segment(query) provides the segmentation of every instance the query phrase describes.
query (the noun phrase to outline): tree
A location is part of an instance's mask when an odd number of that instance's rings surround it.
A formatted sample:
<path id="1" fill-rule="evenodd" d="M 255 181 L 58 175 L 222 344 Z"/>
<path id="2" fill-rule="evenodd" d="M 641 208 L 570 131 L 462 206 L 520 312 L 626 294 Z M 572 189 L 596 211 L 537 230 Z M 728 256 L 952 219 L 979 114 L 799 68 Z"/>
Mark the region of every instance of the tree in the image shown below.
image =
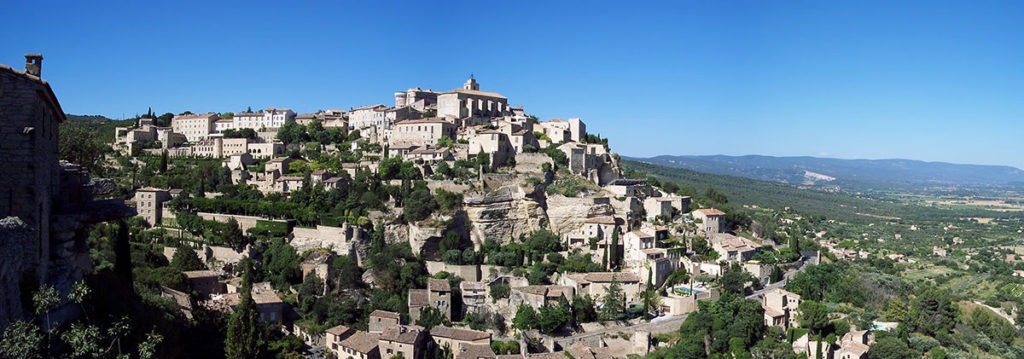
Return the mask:
<path id="1" fill-rule="evenodd" d="M 416 181 L 415 187 L 404 202 L 403 215 L 407 221 L 412 222 L 420 221 L 429 217 L 436 208 L 437 204 L 426 185 L 425 181 Z"/>
<path id="2" fill-rule="evenodd" d="M 540 309 L 536 323 L 536 327 L 541 333 L 549 335 L 557 331 L 565 325 L 571 318 L 571 312 L 568 304 L 564 297 L 559 297 L 559 303 L 555 305 L 544 304 Z"/>
<path id="3" fill-rule="evenodd" d="M 129 241 L 129 234 L 128 223 L 122 219 L 118 221 L 117 238 L 115 244 L 115 257 L 114 271 L 124 283 L 133 283 L 133 273 L 131 255 L 131 249 Z"/>
<path id="4" fill-rule="evenodd" d="M 534 329 L 538 319 L 538 314 L 532 307 L 527 304 L 520 304 L 517 309 L 516 315 L 513 319 L 513 325 L 516 329 L 525 330 Z"/>
<path id="5" fill-rule="evenodd" d="M 935 336 L 941 333 L 946 334 L 950 333 L 956 324 L 956 319 L 957 307 L 953 302 L 948 291 L 932 287 L 924 291 L 911 302 L 910 310 L 908 314 L 908 318 L 912 327 L 921 332 L 931 336 Z"/>
<path id="6" fill-rule="evenodd" d="M 172 258 L 170 265 L 179 271 L 192 271 L 205 269 L 205 266 L 194 250 L 186 245 L 182 245 L 177 248 Z"/>
<path id="7" fill-rule="evenodd" d="M 68 121 L 64 121 L 59 125 L 58 140 L 59 144 L 58 149 L 59 159 L 68 161 L 80 165 L 89 170 L 91 174 L 95 175 L 104 173 L 104 168 L 103 164 L 104 154 L 109 150 L 109 144 L 104 144 L 97 139 L 100 137 L 96 129 L 88 128 L 85 125 Z"/>
<path id="8" fill-rule="evenodd" d="M 721 287 L 724 292 L 739 294 L 743 293 L 747 283 L 751 282 L 755 279 L 736 265 L 734 265 L 732 269 L 722 275 L 718 280 Z"/>
<path id="9" fill-rule="evenodd" d="M 902 340 L 896 337 L 889 336 L 879 340 L 873 345 L 870 348 L 867 353 L 867 357 L 870 359 L 908 358 L 916 357 L 920 357 L 920 353 L 917 353 L 913 350 Z"/>
<path id="10" fill-rule="evenodd" d="M 160 169 L 160 173 L 163 174 L 167 172 L 168 166 L 168 151 L 164 149 L 161 153 Z"/>
<path id="11" fill-rule="evenodd" d="M 17 358 L 34 359 L 43 357 L 43 345 L 44 337 L 39 331 L 38 326 L 20 320 L 10 324 L 3 332 L 2 339 L 0 342 L 0 357 L 9 358 Z"/>
<path id="12" fill-rule="evenodd" d="M 243 268 L 241 296 L 235 312 L 231 316 L 228 323 L 227 334 L 225 341 L 225 354 L 228 359 L 257 358 L 261 356 L 265 342 L 265 336 L 263 325 L 260 321 L 259 316 L 252 294 L 251 263 L 247 258 L 238 263 Z"/>
<path id="13" fill-rule="evenodd" d="M 810 329 L 812 333 L 819 335 L 823 334 L 823 330 L 829 326 L 828 311 L 827 307 L 819 302 L 811 300 L 805 300 L 800 303 L 799 308 L 799 322 L 801 327 Z"/>
<path id="14" fill-rule="evenodd" d="M 416 325 L 422 326 L 425 331 L 430 331 L 430 329 L 436 326 L 441 325 L 446 323 L 447 321 L 444 315 L 437 308 L 431 307 L 426 307 L 421 310 L 419 319 L 416 321 Z"/>
<path id="15" fill-rule="evenodd" d="M 223 226 L 220 235 L 225 244 L 226 244 L 236 251 L 240 251 L 244 250 L 248 242 L 240 228 L 239 224 L 235 218 L 230 218 L 228 222 Z"/>
<path id="16" fill-rule="evenodd" d="M 490 288 L 490 294 L 492 298 L 492 303 L 496 303 L 498 299 L 508 298 L 510 291 L 510 286 L 507 284 L 496 284 Z"/>
<path id="17" fill-rule="evenodd" d="M 577 323 L 586 323 L 596 321 L 598 318 L 597 310 L 593 299 L 588 295 L 575 295 L 573 298 L 571 308 L 572 306 L 573 316 Z"/>
<path id="18" fill-rule="evenodd" d="M 608 264 L 610 268 L 614 268 L 618 266 L 619 262 L 618 257 L 618 248 L 620 233 L 620 226 L 615 226 L 612 233 L 611 243 L 609 247 L 609 254 Z"/>
<path id="19" fill-rule="evenodd" d="M 602 306 L 600 314 L 600 319 L 604 321 L 621 319 L 625 311 L 625 300 L 623 292 L 619 283 L 613 275 L 612 281 L 607 288 L 605 294 L 602 298 Z"/>

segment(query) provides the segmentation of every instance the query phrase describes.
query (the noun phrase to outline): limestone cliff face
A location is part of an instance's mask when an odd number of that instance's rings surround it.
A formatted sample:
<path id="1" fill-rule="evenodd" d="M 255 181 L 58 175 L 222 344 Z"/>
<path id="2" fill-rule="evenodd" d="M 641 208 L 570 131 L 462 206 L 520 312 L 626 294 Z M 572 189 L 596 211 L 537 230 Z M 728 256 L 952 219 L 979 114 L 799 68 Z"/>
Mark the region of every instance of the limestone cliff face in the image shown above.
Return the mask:
<path id="1" fill-rule="evenodd" d="M 547 216 L 550 223 L 549 229 L 555 233 L 564 234 L 579 229 L 587 218 L 595 216 L 611 215 L 614 209 L 608 204 L 597 201 L 592 197 L 568 197 L 558 194 L 554 194 L 547 197 Z"/>
<path id="2" fill-rule="evenodd" d="M 477 248 L 488 238 L 494 239 L 503 244 L 541 228 L 547 224 L 547 215 L 538 197 L 543 200 L 543 186 L 536 186 L 528 183 L 527 178 L 521 178 L 511 175 L 505 176 L 495 175 L 485 179 L 488 188 L 495 188 L 491 190 L 481 190 L 465 194 L 464 201 L 464 209 L 471 224 L 470 231 L 470 239 Z"/>

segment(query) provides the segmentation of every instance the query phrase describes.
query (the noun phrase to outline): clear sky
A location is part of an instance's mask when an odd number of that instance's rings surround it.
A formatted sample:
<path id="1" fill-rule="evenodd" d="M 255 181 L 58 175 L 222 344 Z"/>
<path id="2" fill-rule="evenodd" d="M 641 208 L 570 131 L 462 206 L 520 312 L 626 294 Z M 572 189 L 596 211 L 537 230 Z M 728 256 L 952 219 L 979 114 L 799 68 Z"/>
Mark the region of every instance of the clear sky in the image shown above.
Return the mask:
<path id="1" fill-rule="evenodd" d="M 960 163 L 998 164 L 1024 167 L 1024 1 L 696 1 L 690 2 L 374 1 L 30 1 L 6 0 L 0 12 L 0 63 L 22 69 L 24 52 L 44 53 L 43 77 L 51 83 L 66 112 L 119 118 L 144 113 L 150 105 L 155 112 L 220 112 L 269 107 L 289 107 L 300 113 L 378 103 L 393 104 L 393 91 L 416 86 L 444 91 L 459 87 L 473 72 L 484 90 L 499 92 L 541 119 L 582 117 L 591 132 L 610 137 L 614 151 L 634 157 L 664 154 L 805 155 L 843 158 L 903 158 Z"/>

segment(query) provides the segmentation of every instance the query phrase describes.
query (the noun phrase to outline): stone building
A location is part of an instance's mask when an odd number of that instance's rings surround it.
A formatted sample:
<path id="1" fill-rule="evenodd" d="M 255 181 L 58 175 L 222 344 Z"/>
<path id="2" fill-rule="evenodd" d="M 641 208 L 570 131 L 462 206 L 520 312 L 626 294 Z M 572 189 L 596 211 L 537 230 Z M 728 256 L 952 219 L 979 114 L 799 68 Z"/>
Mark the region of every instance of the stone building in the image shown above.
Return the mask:
<path id="1" fill-rule="evenodd" d="M 184 135 L 189 142 L 196 142 L 208 138 L 215 128 L 214 124 L 220 117 L 214 113 L 207 113 L 205 114 L 188 114 L 175 116 L 172 120 L 171 126 L 174 132 Z"/>
<path id="2" fill-rule="evenodd" d="M 27 293 L 21 293 L 28 283 L 45 283 L 56 288 L 63 298 L 73 284 L 88 271 L 89 256 L 82 230 L 87 224 L 133 216 L 136 212 L 119 200 L 94 201 L 94 195 L 111 191 L 114 185 L 110 181 L 90 179 L 87 169 L 58 161 L 58 124 L 66 119 L 56 96 L 47 82 L 41 79 L 42 55 L 28 54 L 24 72 L 0 64 L 0 147 L 0 164 L 5 172 L 0 178 L 0 238 L 3 242 L 3 250 L 0 254 L 0 328 L 29 314 L 22 310 L 31 304 L 21 302 Z M 77 313 L 77 305 L 62 304 L 49 314 L 53 321 L 66 321 Z"/>
<path id="3" fill-rule="evenodd" d="M 233 117 L 233 129 L 241 129 L 248 128 L 259 131 L 268 128 L 278 128 L 289 122 L 295 121 L 296 113 L 289 109 L 268 108 L 258 112 L 251 113 L 249 112 L 235 114 Z"/>
<path id="4" fill-rule="evenodd" d="M 424 112 L 430 109 L 436 109 L 438 100 L 439 93 L 431 90 L 423 90 L 417 87 L 418 88 L 411 88 L 404 92 L 400 91 L 396 91 L 394 94 L 395 98 L 395 108 L 410 107 L 420 112 Z"/>
<path id="5" fill-rule="evenodd" d="M 371 333 L 382 333 L 386 328 L 398 326 L 400 323 L 400 316 L 398 313 L 380 310 L 375 310 L 369 315 L 368 331 Z"/>
<path id="6" fill-rule="evenodd" d="M 395 124 L 389 142 L 391 146 L 408 145 L 422 147 L 435 145 L 442 138 L 455 139 L 455 126 L 449 122 L 439 118 L 427 118 L 425 119 L 405 120 Z"/>
<path id="7" fill-rule="evenodd" d="M 159 188 L 145 187 L 137 190 L 134 199 L 136 206 L 136 212 L 151 226 L 156 226 L 161 224 L 163 209 L 163 203 L 171 199 L 170 191 Z"/>
<path id="8" fill-rule="evenodd" d="M 453 352 L 459 352 L 467 345 L 490 345 L 491 341 L 491 333 L 467 329 L 440 326 L 435 326 L 430 330 L 430 334 L 438 348 L 448 347 Z"/>
<path id="9" fill-rule="evenodd" d="M 762 294 L 762 306 L 764 309 L 764 318 L 766 326 L 779 326 L 787 329 L 797 325 L 798 307 L 801 301 L 801 297 L 794 293 L 778 288 L 774 288 Z"/>
<path id="10" fill-rule="evenodd" d="M 426 350 L 428 342 L 426 334 L 421 326 L 401 325 L 387 328 L 380 336 L 378 343 L 379 353 L 382 358 L 391 358 L 397 355 L 410 359 L 422 359 Z"/>
<path id="11" fill-rule="evenodd" d="M 713 209 L 698 209 L 692 212 L 693 221 L 699 221 L 699 228 L 707 233 L 720 233 L 722 230 L 722 226 L 724 222 L 725 213 L 719 210 L 711 208 Z"/>
<path id="12" fill-rule="evenodd" d="M 423 308 L 432 307 L 440 311 L 446 319 L 451 319 L 451 290 L 449 282 L 443 279 L 430 278 L 428 281 L 427 289 L 410 289 L 408 292 L 408 299 L 409 315 L 412 322 L 418 321 Z"/>
<path id="13" fill-rule="evenodd" d="M 469 117 L 494 117 L 510 115 L 511 111 L 507 98 L 497 93 L 480 91 L 479 85 L 472 76 L 461 89 L 454 90 L 438 95 L 437 116 L 442 118 L 455 119 L 461 119 Z"/>

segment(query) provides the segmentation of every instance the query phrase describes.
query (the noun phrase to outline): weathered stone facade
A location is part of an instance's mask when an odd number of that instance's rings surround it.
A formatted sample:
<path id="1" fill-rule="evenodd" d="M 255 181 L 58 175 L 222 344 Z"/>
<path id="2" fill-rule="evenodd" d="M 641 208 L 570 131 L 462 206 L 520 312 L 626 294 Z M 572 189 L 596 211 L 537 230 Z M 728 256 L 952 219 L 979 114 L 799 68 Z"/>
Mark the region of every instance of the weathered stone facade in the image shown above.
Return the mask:
<path id="1" fill-rule="evenodd" d="M 4 250 L 0 257 L 0 328 L 27 314 L 21 301 L 24 284 L 45 283 L 65 292 L 87 271 L 90 265 L 84 227 L 89 223 L 135 215 L 134 211 L 124 205 L 123 201 L 93 201 L 94 187 L 85 170 L 76 165 L 58 163 L 58 125 L 66 118 L 55 95 L 47 82 L 40 79 L 42 55 L 26 55 L 26 72 L 19 71 L 0 64 L 0 164 L 5 170 L 4 176 L 0 176 L 0 218 L 6 218 L 0 225 L 0 237 Z"/>

